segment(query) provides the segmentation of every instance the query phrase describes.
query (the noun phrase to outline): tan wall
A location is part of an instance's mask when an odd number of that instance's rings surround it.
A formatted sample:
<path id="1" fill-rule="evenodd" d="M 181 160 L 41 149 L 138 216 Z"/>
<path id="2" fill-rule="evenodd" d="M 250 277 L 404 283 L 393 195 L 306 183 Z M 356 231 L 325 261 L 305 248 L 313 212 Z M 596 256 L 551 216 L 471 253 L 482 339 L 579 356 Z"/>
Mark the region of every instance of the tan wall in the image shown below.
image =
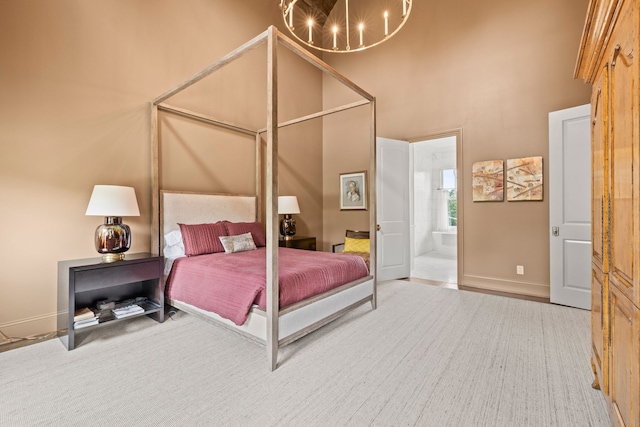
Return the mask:
<path id="1" fill-rule="evenodd" d="M 331 251 L 332 245 L 343 242 L 346 230 L 369 230 L 369 210 L 340 210 L 340 191 L 339 174 L 366 171 L 369 180 L 370 154 L 370 107 L 367 105 L 326 117 L 324 121 L 325 125 L 323 134 L 325 139 L 323 152 L 324 212 L 325 223 L 323 241 L 323 250 Z M 373 208 L 372 204 L 366 203 L 369 209 Z M 348 100 L 342 104 L 349 104 Z"/>
<path id="2" fill-rule="evenodd" d="M 93 235 L 102 218 L 84 216 L 93 184 L 134 185 L 142 216 L 123 219 L 132 228 L 132 252 L 149 251 L 151 203 L 150 180 L 149 101 L 176 85 L 281 20 L 276 3 L 264 1 L 192 0 L 188 2 L 127 0 L 99 1 L 92 0 L 26 1 L 0 0 L 0 94 L 0 195 L 0 231 L 4 240 L 0 253 L 3 274 L 0 280 L 0 329 L 8 335 L 23 336 L 55 330 L 57 267 L 58 260 L 94 257 Z M 162 115 L 162 133 L 173 144 L 164 153 L 166 186 L 175 189 L 187 183 L 195 190 L 253 192 L 253 166 L 239 166 L 225 159 L 230 155 L 252 153 L 252 141 L 245 140 L 176 118 Z M 283 132 L 281 186 L 288 194 L 298 193 L 303 212 L 299 217 L 299 233 L 322 235 L 321 129 L 318 123 Z M 226 114 L 225 118 L 236 123 L 265 126 L 265 95 L 255 96 L 256 90 L 266 89 L 265 49 L 242 60 L 249 65 L 225 72 L 221 80 L 204 86 L 211 91 L 192 91 L 178 98 L 184 108 L 207 105 L 209 114 Z M 289 79 L 280 84 L 284 120 L 321 109 L 322 84 L 319 73 L 306 64 L 285 69 L 293 55 L 282 48 L 281 76 Z M 230 150 L 220 142 L 238 143 L 242 147 Z M 316 135 L 308 138 L 309 127 L 315 126 Z"/>
<path id="3" fill-rule="evenodd" d="M 546 169 L 544 202 L 474 203 L 471 199 L 470 173 L 473 162 L 478 161 L 541 155 L 548 166 L 548 112 L 589 102 L 589 87 L 572 77 L 588 0 L 542 0 L 533 2 L 521 0 L 497 0 L 489 2 L 427 0 L 414 3 L 409 21 L 398 35 L 374 49 L 347 55 L 325 55 L 325 60 L 377 98 L 377 136 L 409 140 L 458 128 L 463 130 L 463 167 L 461 172 L 464 184 L 464 277 L 458 280 L 463 284 L 549 296 L 549 265 L 548 174 Z M 367 152 L 355 146 L 360 142 L 341 137 L 338 152 L 359 150 L 360 156 L 352 161 L 326 161 L 334 155 L 325 151 L 324 177 L 325 187 L 325 218 L 333 218 L 325 224 L 324 241 L 340 240 L 347 224 L 366 225 L 366 217 L 349 212 L 337 212 L 327 198 L 334 186 L 333 178 L 337 173 L 365 168 Z M 325 79 L 324 93 L 326 105 L 343 102 L 345 92 L 329 79 Z M 337 137 L 351 132 L 349 121 L 336 128 L 325 126 L 325 145 L 331 151 Z M 525 266 L 525 276 L 516 275 L 516 264 Z"/>
<path id="4" fill-rule="evenodd" d="M 95 256 L 92 237 L 100 218 L 83 216 L 94 183 L 135 186 L 142 216 L 124 219 L 133 229 L 132 253 L 149 250 L 151 205 L 148 118 L 148 102 L 273 24 L 280 26 L 279 10 L 270 1 L 193 0 L 189 2 L 128 0 L 100 1 L 61 0 L 54 2 L 0 0 L 0 91 L 2 98 L 0 105 L 0 229 L 4 242 L 0 251 L 3 273 L 0 283 L 0 330 L 10 335 L 26 335 L 55 330 L 57 261 Z M 357 54 L 326 57 L 331 64 L 378 98 L 378 135 L 408 139 L 459 127 L 464 128 L 464 174 L 468 174 L 472 161 L 542 154 L 547 162 L 547 112 L 588 102 L 588 88 L 571 77 L 587 0 L 525 2 L 502 0 L 489 3 L 417 1 L 410 21 L 400 34 L 374 50 Z M 366 107 L 337 116 L 307 123 L 281 132 L 281 194 L 295 194 L 301 199 L 297 233 L 321 236 L 324 248 L 343 238 L 345 228 L 362 228 L 368 225 L 367 212 L 338 212 L 338 173 L 367 169 L 369 150 L 360 143 L 362 129 L 355 124 L 366 112 Z M 543 203 L 475 204 L 465 199 L 465 284 L 483 279 L 507 286 L 520 280 L 545 289 L 548 284 L 548 196 Z M 223 173 L 205 161 L 220 155 L 210 147 L 192 154 L 191 134 L 217 140 L 226 138 L 176 118 L 164 118 L 162 133 L 167 136 L 173 122 L 176 139 L 186 143 L 171 148 L 174 166 L 167 166 L 166 186 L 182 186 L 181 168 L 196 175 L 196 190 L 251 192 L 251 171 L 241 172 L 231 163 Z M 212 94 L 189 93 L 180 98 L 184 107 L 208 105 L 210 114 L 229 113 L 231 121 L 259 125 L 261 108 L 251 103 L 254 90 L 264 82 L 261 66 L 227 74 L 242 86 L 211 83 Z M 351 95 L 327 81 L 324 90 L 317 72 L 303 66 L 281 74 L 282 121 L 354 100 Z M 515 263 L 525 264 L 527 275 L 515 277 Z M 326 133 L 322 153 L 317 132 L 322 128 Z M 465 180 L 465 195 L 470 198 L 469 179 Z"/>

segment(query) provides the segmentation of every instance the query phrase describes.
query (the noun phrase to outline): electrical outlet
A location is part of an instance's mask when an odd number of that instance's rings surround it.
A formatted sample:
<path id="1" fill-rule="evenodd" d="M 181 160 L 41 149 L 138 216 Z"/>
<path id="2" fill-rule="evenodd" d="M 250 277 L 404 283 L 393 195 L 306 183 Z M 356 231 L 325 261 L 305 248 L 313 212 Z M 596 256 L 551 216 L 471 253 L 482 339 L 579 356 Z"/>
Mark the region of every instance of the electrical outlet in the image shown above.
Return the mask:
<path id="1" fill-rule="evenodd" d="M 518 275 L 524 275 L 524 266 L 520 265 L 515 266 L 517 267 L 516 271 Z"/>

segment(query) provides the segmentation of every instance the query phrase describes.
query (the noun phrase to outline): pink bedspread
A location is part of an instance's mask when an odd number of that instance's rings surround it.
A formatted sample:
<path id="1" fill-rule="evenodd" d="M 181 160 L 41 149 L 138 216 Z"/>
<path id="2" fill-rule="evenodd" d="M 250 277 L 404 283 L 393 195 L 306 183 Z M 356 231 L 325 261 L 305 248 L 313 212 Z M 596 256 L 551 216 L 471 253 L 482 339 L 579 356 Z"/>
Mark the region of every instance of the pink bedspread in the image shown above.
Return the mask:
<path id="1" fill-rule="evenodd" d="M 266 248 L 258 248 L 258 250 L 230 254 L 218 253 L 175 259 L 166 287 L 167 297 L 190 304 L 204 310 L 214 312 L 238 325 L 244 324 L 253 303 L 258 304 L 262 309 L 266 309 Z M 281 309 L 292 304 L 368 275 L 368 270 L 361 257 L 286 248 L 279 248 L 279 300 Z"/>

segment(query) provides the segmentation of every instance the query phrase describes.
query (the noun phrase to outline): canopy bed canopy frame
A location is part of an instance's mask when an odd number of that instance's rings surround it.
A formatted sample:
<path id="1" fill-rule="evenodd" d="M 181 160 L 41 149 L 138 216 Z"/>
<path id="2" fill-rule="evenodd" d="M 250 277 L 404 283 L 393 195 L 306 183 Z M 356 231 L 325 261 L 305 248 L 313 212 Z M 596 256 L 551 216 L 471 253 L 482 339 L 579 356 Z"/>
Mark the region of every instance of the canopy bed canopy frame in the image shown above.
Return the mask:
<path id="1" fill-rule="evenodd" d="M 269 369 L 274 370 L 277 366 L 278 348 L 322 326 L 348 310 L 361 304 L 353 304 L 327 316 L 325 320 L 305 326 L 285 340 L 279 340 L 279 319 L 280 315 L 278 277 L 278 192 L 278 129 L 354 108 L 369 105 L 370 111 L 370 154 L 368 195 L 371 206 L 369 213 L 371 247 L 375 248 L 376 225 L 375 192 L 376 119 L 375 98 L 328 65 L 305 50 L 299 45 L 279 32 L 275 27 L 271 26 L 265 31 L 182 83 L 153 100 L 151 104 L 152 174 L 152 218 L 151 251 L 162 255 L 163 227 L 162 182 L 162 168 L 160 150 L 158 112 L 162 111 L 255 137 L 255 157 L 256 177 L 255 194 L 256 220 L 262 217 L 262 198 L 266 197 L 265 209 L 266 261 L 266 336 L 263 341 L 266 345 Z M 258 129 L 236 124 L 167 104 L 165 101 L 249 52 L 266 43 L 267 47 L 267 122 L 265 128 Z M 280 44 L 325 73 L 331 76 L 364 99 L 278 124 L 278 109 L 277 48 Z M 376 308 L 375 250 L 372 250 L 370 264 L 371 291 L 366 300 L 371 302 L 372 308 Z M 263 169 L 260 143 L 262 134 L 266 134 L 266 162 Z M 262 178 L 264 168 L 265 195 L 262 194 L 263 183 Z"/>

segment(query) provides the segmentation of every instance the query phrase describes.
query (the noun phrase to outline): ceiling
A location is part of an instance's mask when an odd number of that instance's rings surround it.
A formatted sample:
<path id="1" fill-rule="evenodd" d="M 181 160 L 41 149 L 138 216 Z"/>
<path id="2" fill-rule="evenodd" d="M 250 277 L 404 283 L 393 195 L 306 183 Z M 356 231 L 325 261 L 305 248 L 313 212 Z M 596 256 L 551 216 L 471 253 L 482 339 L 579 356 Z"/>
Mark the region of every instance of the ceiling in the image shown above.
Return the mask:
<path id="1" fill-rule="evenodd" d="M 325 23 L 326 20 L 337 1 L 338 0 L 298 0 L 295 4 L 309 16 L 313 16 L 315 21 L 322 27 Z"/>

